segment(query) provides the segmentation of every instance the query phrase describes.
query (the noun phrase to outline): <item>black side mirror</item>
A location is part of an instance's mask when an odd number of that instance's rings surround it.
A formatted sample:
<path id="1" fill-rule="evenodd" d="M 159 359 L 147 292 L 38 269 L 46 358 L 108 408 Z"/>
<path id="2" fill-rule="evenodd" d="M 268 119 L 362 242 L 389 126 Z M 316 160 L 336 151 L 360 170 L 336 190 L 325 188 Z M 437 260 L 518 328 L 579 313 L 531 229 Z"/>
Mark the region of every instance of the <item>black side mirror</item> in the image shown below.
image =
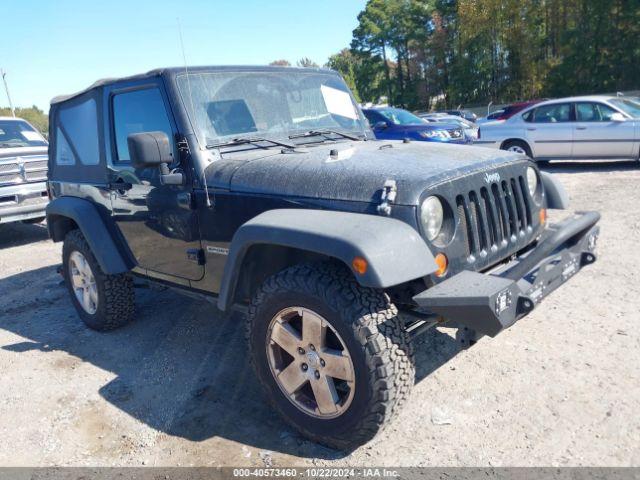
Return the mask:
<path id="1" fill-rule="evenodd" d="M 135 133 L 128 135 L 127 140 L 131 161 L 135 168 L 149 168 L 172 163 L 173 159 L 172 149 L 167 135 L 164 132 L 156 131 L 154 132 L 147 132 Z"/>
<path id="2" fill-rule="evenodd" d="M 146 132 L 136 133 L 128 135 L 127 140 L 131 161 L 134 168 L 145 168 L 160 167 L 160 180 L 163 185 L 184 185 L 184 175 L 181 173 L 174 173 L 169 170 L 168 165 L 174 161 L 172 149 L 167 135 L 163 132 L 159 131 L 154 132 Z"/>
<path id="3" fill-rule="evenodd" d="M 373 128 L 375 130 L 382 130 L 388 128 L 388 123 L 384 121 L 380 121 L 376 123 Z"/>

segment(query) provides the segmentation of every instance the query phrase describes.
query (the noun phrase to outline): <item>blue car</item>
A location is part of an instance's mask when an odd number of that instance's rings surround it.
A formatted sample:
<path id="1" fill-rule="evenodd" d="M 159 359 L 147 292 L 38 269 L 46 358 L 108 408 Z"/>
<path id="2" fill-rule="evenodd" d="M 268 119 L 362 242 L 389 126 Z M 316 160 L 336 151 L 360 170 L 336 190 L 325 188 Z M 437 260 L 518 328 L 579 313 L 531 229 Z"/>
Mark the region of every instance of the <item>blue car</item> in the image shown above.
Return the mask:
<path id="1" fill-rule="evenodd" d="M 403 109 L 388 107 L 363 109 L 364 114 L 372 128 L 377 139 L 392 140 L 398 140 L 409 139 L 413 140 L 460 144 L 467 144 L 471 142 L 459 125 L 443 123 L 429 123 L 408 111 Z"/>

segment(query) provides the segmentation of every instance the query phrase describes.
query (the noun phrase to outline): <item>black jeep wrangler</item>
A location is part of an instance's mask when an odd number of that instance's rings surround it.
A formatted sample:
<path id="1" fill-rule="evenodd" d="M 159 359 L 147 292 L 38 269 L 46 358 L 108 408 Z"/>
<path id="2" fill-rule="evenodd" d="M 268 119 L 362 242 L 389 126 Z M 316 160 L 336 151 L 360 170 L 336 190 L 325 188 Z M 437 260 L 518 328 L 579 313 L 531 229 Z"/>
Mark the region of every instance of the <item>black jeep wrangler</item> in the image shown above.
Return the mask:
<path id="1" fill-rule="evenodd" d="M 154 281 L 211 299 L 223 313 L 237 309 L 246 313 L 249 350 L 257 376 L 276 409 L 306 437 L 345 450 L 368 441 L 386 424 L 407 398 L 414 382 L 411 337 L 443 322 L 458 328 L 460 342 L 471 342 L 483 335 L 494 336 L 532 311 L 545 296 L 595 260 L 598 213 L 577 213 L 557 225 L 547 225 L 546 208 L 566 208 L 564 189 L 523 155 L 480 148 L 405 141 L 376 141 L 354 99 L 341 77 L 330 70 L 268 67 L 201 67 L 189 69 L 162 69 L 127 78 L 99 81 L 82 92 L 52 100 L 50 122 L 48 227 L 53 241 L 63 241 L 63 274 L 78 315 L 90 328 L 109 331 L 134 319 L 134 276 Z"/>

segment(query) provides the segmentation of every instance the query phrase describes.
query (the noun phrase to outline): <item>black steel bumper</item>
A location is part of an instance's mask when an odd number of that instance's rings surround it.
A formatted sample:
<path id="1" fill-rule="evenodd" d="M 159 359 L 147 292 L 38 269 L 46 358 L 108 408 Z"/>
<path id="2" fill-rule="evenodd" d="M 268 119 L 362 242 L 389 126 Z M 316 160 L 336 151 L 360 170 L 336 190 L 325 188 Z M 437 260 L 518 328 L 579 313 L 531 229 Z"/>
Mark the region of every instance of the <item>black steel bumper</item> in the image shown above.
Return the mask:
<path id="1" fill-rule="evenodd" d="M 551 225 L 539 240 L 537 246 L 500 269 L 487 274 L 469 271 L 464 271 L 414 297 L 414 301 L 421 307 L 432 313 L 473 330 L 481 335 L 494 336 L 531 312 L 542 299 L 580 271 L 582 267 L 596 261 L 595 250 L 599 229 L 596 225 L 601 216 L 596 212 L 580 212 L 555 225 Z"/>

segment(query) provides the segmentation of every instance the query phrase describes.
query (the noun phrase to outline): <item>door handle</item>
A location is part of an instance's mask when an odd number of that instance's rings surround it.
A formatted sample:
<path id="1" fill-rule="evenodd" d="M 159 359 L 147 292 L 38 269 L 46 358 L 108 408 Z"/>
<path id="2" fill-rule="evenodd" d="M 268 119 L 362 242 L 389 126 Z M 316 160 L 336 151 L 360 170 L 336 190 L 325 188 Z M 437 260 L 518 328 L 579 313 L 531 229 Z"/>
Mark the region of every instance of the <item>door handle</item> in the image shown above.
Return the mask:
<path id="1" fill-rule="evenodd" d="M 585 126 L 577 126 L 576 129 L 579 130 L 585 130 L 588 128 Z"/>
<path id="2" fill-rule="evenodd" d="M 529 131 L 534 131 L 537 129 L 533 127 L 530 127 L 526 129 Z"/>

